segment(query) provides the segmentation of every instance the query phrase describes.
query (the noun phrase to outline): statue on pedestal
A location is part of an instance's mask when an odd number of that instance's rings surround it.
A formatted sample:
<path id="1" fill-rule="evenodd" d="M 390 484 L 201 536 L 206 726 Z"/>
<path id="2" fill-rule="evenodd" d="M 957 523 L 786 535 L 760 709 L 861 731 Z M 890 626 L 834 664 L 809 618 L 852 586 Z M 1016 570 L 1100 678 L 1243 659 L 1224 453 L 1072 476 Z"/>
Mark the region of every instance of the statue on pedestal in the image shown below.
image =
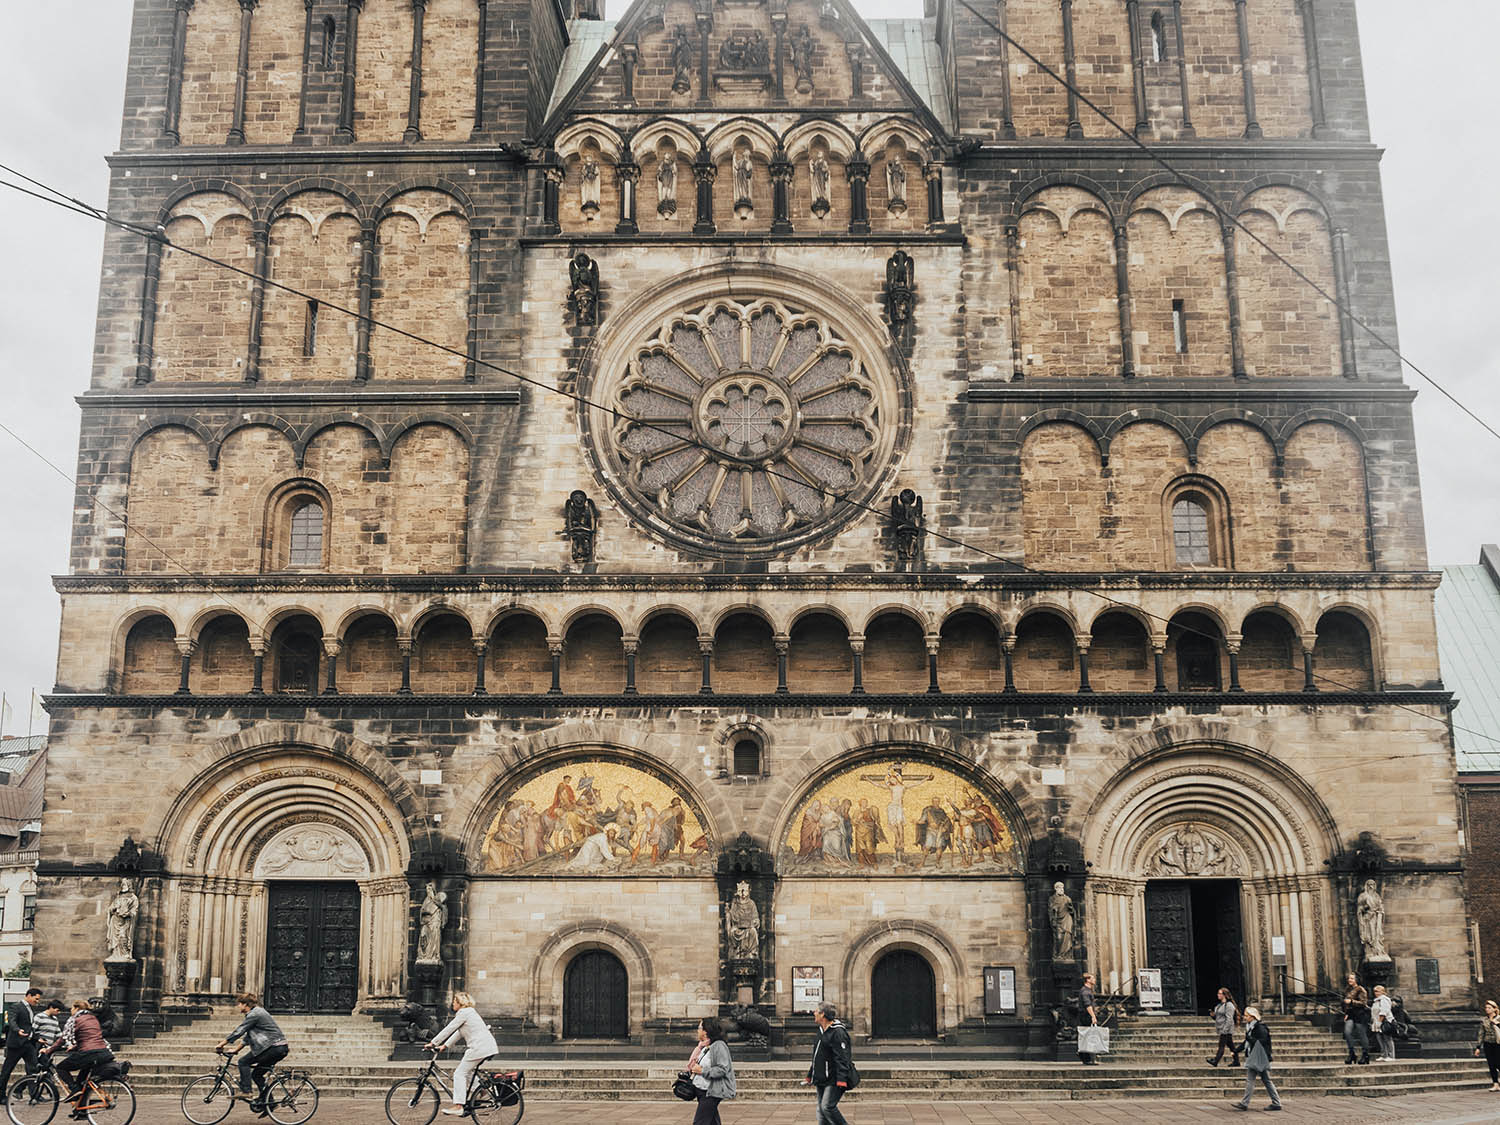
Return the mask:
<path id="1" fill-rule="evenodd" d="M 1072 958 L 1076 925 L 1076 915 L 1074 906 L 1065 892 L 1065 884 L 1057 881 L 1053 886 L 1053 893 L 1048 902 L 1048 916 L 1053 938 L 1053 961 L 1064 961 Z"/>
<path id="2" fill-rule="evenodd" d="M 727 909 L 725 921 L 729 960 L 754 960 L 760 957 L 760 919 L 758 909 L 751 896 L 748 882 L 740 881 Z"/>
<path id="3" fill-rule="evenodd" d="M 448 919 L 447 894 L 439 890 L 437 882 L 433 880 L 427 884 L 426 896 L 419 910 L 419 933 L 416 958 L 418 963 L 441 964 L 441 944 L 442 934 Z"/>
<path id="4" fill-rule="evenodd" d="M 140 909 L 140 900 L 134 891 L 133 880 L 128 877 L 121 877 L 119 890 L 109 906 L 107 918 L 106 941 L 108 951 L 106 961 L 133 962 L 133 941 L 134 925 Z"/>
<path id="5" fill-rule="evenodd" d="M 1387 961 L 1391 959 L 1385 945 L 1384 932 L 1385 908 L 1374 879 L 1368 879 L 1364 884 L 1362 893 L 1358 896 L 1356 905 L 1360 940 L 1363 948 L 1365 961 Z"/>

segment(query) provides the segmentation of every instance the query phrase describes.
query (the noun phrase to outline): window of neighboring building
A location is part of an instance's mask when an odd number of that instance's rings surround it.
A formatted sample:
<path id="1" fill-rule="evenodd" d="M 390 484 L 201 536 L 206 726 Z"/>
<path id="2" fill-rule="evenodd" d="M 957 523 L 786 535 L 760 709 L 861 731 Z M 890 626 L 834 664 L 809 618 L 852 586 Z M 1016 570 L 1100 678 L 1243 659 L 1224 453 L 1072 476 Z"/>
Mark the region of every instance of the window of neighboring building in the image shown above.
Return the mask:
<path id="1" fill-rule="evenodd" d="M 5 929 L 5 899 L 0 896 L 0 930 Z"/>
<path id="2" fill-rule="evenodd" d="M 30 931 L 34 929 L 36 909 L 36 894 L 24 895 L 23 903 L 22 930 Z"/>
<path id="3" fill-rule="evenodd" d="M 288 565 L 292 567 L 320 567 L 323 561 L 323 506 L 312 498 L 298 498 L 292 511 L 289 526 Z"/>
<path id="4" fill-rule="evenodd" d="M 1179 565 L 1213 565 L 1209 529 L 1209 512 L 1207 507 L 1198 497 L 1186 496 L 1174 502 L 1172 510 L 1173 531 L 1176 560 Z"/>
<path id="5" fill-rule="evenodd" d="M 1151 40 L 1152 62 L 1158 62 L 1167 61 L 1167 45 L 1165 23 L 1162 13 L 1158 11 L 1152 15 L 1150 27 L 1151 31 Z"/>
<path id="6" fill-rule="evenodd" d="M 759 777 L 762 772 L 761 748 L 758 742 L 749 738 L 742 738 L 735 743 L 733 753 L 733 772 L 736 777 Z"/>

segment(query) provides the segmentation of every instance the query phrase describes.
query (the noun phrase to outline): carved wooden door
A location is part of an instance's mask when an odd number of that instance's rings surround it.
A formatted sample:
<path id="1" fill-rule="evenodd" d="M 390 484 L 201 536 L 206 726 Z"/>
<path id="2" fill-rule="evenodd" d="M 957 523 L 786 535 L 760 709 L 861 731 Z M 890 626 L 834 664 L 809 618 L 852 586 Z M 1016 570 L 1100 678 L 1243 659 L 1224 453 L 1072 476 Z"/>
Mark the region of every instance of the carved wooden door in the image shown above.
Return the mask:
<path id="1" fill-rule="evenodd" d="M 1170 1011 L 1192 1011 L 1195 989 L 1190 889 L 1186 882 L 1148 882 L 1145 897 L 1146 931 L 1146 967 L 1161 969 L 1164 1007 Z"/>
<path id="2" fill-rule="evenodd" d="M 276 1013 L 352 1013 L 357 1003 L 360 894 L 356 883 L 279 882 L 270 884 L 265 1007 Z"/>
<path id="3" fill-rule="evenodd" d="M 624 1038 L 629 1036 L 628 998 L 628 978 L 623 964 L 611 954 L 602 950 L 590 950 L 580 954 L 569 963 L 564 976 L 563 1034 L 565 1038 Z"/>
<path id="4" fill-rule="evenodd" d="M 1240 901 L 1240 884 L 1236 881 L 1223 884 L 1216 888 L 1215 916 L 1218 963 L 1217 980 L 1238 999 L 1246 995 L 1244 980 Z"/>
<path id="5" fill-rule="evenodd" d="M 872 1000 L 871 1033 L 876 1038 L 934 1038 L 936 1034 L 936 999 L 934 974 L 927 961 L 915 952 L 896 950 L 880 958 L 872 970 L 871 989 Z"/>

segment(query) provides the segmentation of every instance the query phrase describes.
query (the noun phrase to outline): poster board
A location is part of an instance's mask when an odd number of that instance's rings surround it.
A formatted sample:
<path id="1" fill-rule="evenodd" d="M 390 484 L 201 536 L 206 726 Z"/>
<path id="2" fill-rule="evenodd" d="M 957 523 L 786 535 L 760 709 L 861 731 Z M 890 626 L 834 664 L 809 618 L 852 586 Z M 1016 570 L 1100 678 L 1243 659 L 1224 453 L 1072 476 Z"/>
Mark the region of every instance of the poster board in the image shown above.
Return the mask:
<path id="1" fill-rule="evenodd" d="M 794 1013 L 812 1013 L 824 999 L 824 981 L 823 968 L 819 966 L 794 966 L 792 972 L 792 1009 Z"/>
<path id="2" fill-rule="evenodd" d="M 1016 999 L 1016 971 L 1014 967 L 989 966 L 984 968 L 984 998 L 986 1015 L 1015 1015 L 1017 1010 Z"/>
<path id="3" fill-rule="evenodd" d="M 1161 970 L 1144 968 L 1138 971 L 1138 993 L 1141 1007 L 1158 1009 L 1162 1007 L 1163 999 Z"/>

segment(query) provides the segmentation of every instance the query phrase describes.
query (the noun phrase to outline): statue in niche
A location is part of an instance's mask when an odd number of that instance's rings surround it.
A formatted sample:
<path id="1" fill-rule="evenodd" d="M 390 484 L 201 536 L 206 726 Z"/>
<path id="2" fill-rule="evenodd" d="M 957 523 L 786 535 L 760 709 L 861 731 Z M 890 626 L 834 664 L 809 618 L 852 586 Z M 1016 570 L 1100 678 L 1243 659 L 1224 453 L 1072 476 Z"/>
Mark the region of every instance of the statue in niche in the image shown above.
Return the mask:
<path id="1" fill-rule="evenodd" d="M 831 209 L 830 195 L 831 187 L 831 176 L 830 167 L 825 154 L 817 153 L 812 157 L 809 167 L 811 186 L 812 203 L 811 208 L 815 216 L 820 219 L 824 218 Z"/>
<path id="2" fill-rule="evenodd" d="M 734 206 L 736 213 L 742 220 L 748 218 L 753 211 L 752 192 L 753 161 L 749 150 L 741 148 L 735 151 L 732 162 L 734 193 Z"/>
<path id="3" fill-rule="evenodd" d="M 419 911 L 419 933 L 416 959 L 418 963 L 436 964 L 441 962 L 441 939 L 448 920 L 447 893 L 439 890 L 437 881 L 428 881 L 426 894 Z"/>
<path id="4" fill-rule="evenodd" d="M 597 324 L 599 297 L 599 275 L 597 263 L 583 252 L 578 252 L 569 264 L 569 302 L 578 326 L 590 326 Z"/>
<path id="5" fill-rule="evenodd" d="M 675 150 L 666 150 L 661 155 L 657 174 L 658 212 L 663 218 L 669 218 L 675 215 L 677 205 L 676 198 L 678 169 Z"/>
<path id="6" fill-rule="evenodd" d="M 719 64 L 722 70 L 732 72 L 763 72 L 769 69 L 769 45 L 764 35 L 759 31 L 734 31 L 728 35 L 721 46 Z"/>
<path id="7" fill-rule="evenodd" d="M 898 155 L 892 154 L 886 163 L 886 173 L 888 196 L 888 210 L 893 214 L 900 214 L 905 212 L 907 206 L 906 201 L 907 175 L 904 164 Z"/>
<path id="8" fill-rule="evenodd" d="M 1065 892 L 1065 884 L 1057 881 L 1053 886 L 1053 893 L 1048 902 L 1048 916 L 1053 938 L 1053 961 L 1065 961 L 1072 958 L 1076 925 L 1076 915 L 1074 906 Z"/>
<path id="9" fill-rule="evenodd" d="M 134 890 L 133 880 L 129 877 L 122 877 L 118 891 L 109 905 L 106 926 L 107 961 L 133 961 L 134 926 L 140 909 L 140 901 Z"/>
<path id="10" fill-rule="evenodd" d="M 902 490 L 891 502 L 890 526 L 895 539 L 898 561 L 903 568 L 910 566 L 918 556 L 925 531 L 923 519 L 923 501 L 911 488 Z"/>
<path id="11" fill-rule="evenodd" d="M 592 157 L 584 158 L 580 175 L 580 187 L 581 209 L 591 222 L 600 210 L 600 194 L 601 178 L 599 165 Z"/>
<path id="12" fill-rule="evenodd" d="M 572 560 L 577 563 L 592 562 L 599 519 L 599 514 L 596 504 L 583 490 L 576 489 L 571 492 L 564 509 L 565 525 L 564 534 L 570 539 Z"/>
<path id="13" fill-rule="evenodd" d="M 792 62 L 795 75 L 795 88 L 798 93 L 807 94 L 814 90 L 813 67 L 815 51 L 815 43 L 808 27 L 804 22 L 793 37 L 791 43 Z"/>
<path id="14" fill-rule="evenodd" d="M 748 882 L 740 881 L 727 909 L 725 922 L 729 959 L 734 960 L 747 960 L 758 959 L 760 954 L 760 919 L 758 909 L 751 896 Z"/>
<path id="15" fill-rule="evenodd" d="M 674 74 L 672 89 L 674 93 L 683 94 L 691 91 L 691 74 L 694 64 L 695 47 L 692 38 L 685 25 L 680 25 L 675 29 L 672 47 L 671 58 Z"/>
<path id="16" fill-rule="evenodd" d="M 893 336 L 902 347 L 910 347 L 914 333 L 914 261 L 906 252 L 898 250 L 888 259 L 885 297 L 887 318 Z"/>
<path id="17" fill-rule="evenodd" d="M 1385 910 L 1382 897 L 1378 892 L 1376 882 L 1371 879 L 1366 881 L 1356 903 L 1359 935 L 1364 952 L 1364 961 L 1391 961 L 1385 945 L 1384 932 Z"/>

